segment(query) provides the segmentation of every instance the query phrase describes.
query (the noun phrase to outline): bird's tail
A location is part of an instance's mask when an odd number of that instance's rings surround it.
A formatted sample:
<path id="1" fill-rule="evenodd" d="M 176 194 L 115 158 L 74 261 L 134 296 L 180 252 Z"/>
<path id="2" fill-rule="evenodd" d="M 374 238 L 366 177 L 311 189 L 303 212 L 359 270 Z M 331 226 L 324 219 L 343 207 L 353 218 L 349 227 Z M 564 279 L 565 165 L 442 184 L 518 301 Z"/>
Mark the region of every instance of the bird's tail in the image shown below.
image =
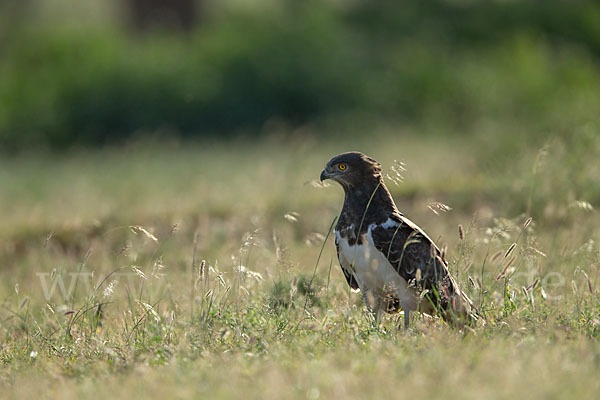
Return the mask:
<path id="1" fill-rule="evenodd" d="M 476 325 L 481 318 L 481 314 L 468 296 L 461 289 L 455 281 L 451 277 L 453 289 L 449 297 L 444 310 L 442 310 L 442 315 L 444 319 L 453 324 L 460 326 L 468 325 L 471 326 Z"/>

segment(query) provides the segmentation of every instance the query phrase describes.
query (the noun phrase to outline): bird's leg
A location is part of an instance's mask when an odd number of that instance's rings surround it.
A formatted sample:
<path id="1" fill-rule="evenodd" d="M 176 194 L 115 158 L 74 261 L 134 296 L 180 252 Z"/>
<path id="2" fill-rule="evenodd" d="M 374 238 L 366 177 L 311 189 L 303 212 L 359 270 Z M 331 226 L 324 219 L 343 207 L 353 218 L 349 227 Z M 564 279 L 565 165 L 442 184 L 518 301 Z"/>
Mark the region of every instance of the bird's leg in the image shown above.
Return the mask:
<path id="1" fill-rule="evenodd" d="M 407 330 L 409 326 L 410 318 L 410 312 L 408 310 L 404 310 L 404 329 Z"/>
<path id="2" fill-rule="evenodd" d="M 374 314 L 375 314 L 375 318 L 376 326 L 379 327 L 380 322 L 381 324 L 382 316 L 382 311 L 381 306 L 379 300 L 376 304 Z"/>

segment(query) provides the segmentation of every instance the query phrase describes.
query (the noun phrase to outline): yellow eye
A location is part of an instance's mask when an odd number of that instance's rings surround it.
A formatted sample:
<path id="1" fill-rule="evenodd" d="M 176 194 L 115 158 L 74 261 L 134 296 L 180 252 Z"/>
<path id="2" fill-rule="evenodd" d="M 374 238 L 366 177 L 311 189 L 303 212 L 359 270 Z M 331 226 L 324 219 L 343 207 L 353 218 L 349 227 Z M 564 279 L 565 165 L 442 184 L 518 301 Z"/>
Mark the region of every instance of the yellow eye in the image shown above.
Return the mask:
<path id="1" fill-rule="evenodd" d="M 338 164 L 338 169 L 342 171 L 346 170 L 347 166 L 345 165 L 347 164 L 342 163 Z"/>

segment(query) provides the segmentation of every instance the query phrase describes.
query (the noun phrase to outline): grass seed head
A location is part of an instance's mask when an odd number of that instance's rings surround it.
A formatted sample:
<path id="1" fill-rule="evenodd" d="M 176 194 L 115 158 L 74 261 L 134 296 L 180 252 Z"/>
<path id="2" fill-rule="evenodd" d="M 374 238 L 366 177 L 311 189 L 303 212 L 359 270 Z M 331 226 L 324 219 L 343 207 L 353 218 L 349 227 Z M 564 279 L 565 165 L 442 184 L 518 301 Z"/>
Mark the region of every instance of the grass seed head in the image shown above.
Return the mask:
<path id="1" fill-rule="evenodd" d="M 21 302 L 19 306 L 19 310 L 23 309 L 28 302 L 29 301 L 29 297 L 25 297 Z"/>
<path id="2" fill-rule="evenodd" d="M 474 290 L 476 286 L 476 285 L 472 277 L 470 275 L 468 278 L 469 282 L 471 285 Z"/>
<path id="3" fill-rule="evenodd" d="M 406 170 L 406 165 L 402 162 L 395 160 L 389 170 L 386 174 L 386 178 L 390 180 L 393 184 L 397 185 L 401 184 L 404 180 L 403 174 Z"/>
<path id="4" fill-rule="evenodd" d="M 493 262 L 497 260 L 503 253 L 501 250 L 498 251 L 489 259 Z"/>
<path id="5" fill-rule="evenodd" d="M 464 267 L 463 272 L 469 271 L 468 270 L 473 266 L 473 262 L 470 262 Z"/>
<path id="6" fill-rule="evenodd" d="M 129 227 L 132 232 L 136 234 L 142 234 L 157 244 L 159 243 L 158 238 L 142 226 L 133 225 Z"/>
<path id="7" fill-rule="evenodd" d="M 538 277 L 532 284 L 527 287 L 528 290 L 532 289 L 531 290 L 536 288 L 540 281 L 540 280 Z"/>
<path id="8" fill-rule="evenodd" d="M 510 247 L 508 249 L 504 255 L 505 260 L 512 252 L 516 246 L 516 243 L 512 243 Z"/>
<path id="9" fill-rule="evenodd" d="M 452 208 L 440 202 L 431 202 L 426 206 L 437 216 L 441 212 L 446 212 L 452 210 Z"/>
<path id="10" fill-rule="evenodd" d="M 141 278 L 145 280 L 148 280 L 148 278 L 146 274 L 138 268 L 136 266 L 132 266 L 131 268 L 133 272 Z"/>

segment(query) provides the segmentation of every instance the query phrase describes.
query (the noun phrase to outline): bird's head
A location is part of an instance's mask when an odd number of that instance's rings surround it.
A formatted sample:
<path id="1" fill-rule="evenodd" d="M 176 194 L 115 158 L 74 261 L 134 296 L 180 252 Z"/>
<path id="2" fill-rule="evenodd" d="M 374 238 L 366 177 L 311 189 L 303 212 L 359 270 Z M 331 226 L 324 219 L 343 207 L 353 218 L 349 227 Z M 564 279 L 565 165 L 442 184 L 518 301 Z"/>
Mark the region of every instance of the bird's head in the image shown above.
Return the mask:
<path id="1" fill-rule="evenodd" d="M 323 181 L 327 179 L 331 179 L 341 184 L 346 189 L 358 186 L 365 183 L 371 182 L 377 182 L 381 175 L 381 164 L 369 157 L 359 152 L 349 152 L 340 154 L 332 158 L 321 173 L 320 180 Z"/>

